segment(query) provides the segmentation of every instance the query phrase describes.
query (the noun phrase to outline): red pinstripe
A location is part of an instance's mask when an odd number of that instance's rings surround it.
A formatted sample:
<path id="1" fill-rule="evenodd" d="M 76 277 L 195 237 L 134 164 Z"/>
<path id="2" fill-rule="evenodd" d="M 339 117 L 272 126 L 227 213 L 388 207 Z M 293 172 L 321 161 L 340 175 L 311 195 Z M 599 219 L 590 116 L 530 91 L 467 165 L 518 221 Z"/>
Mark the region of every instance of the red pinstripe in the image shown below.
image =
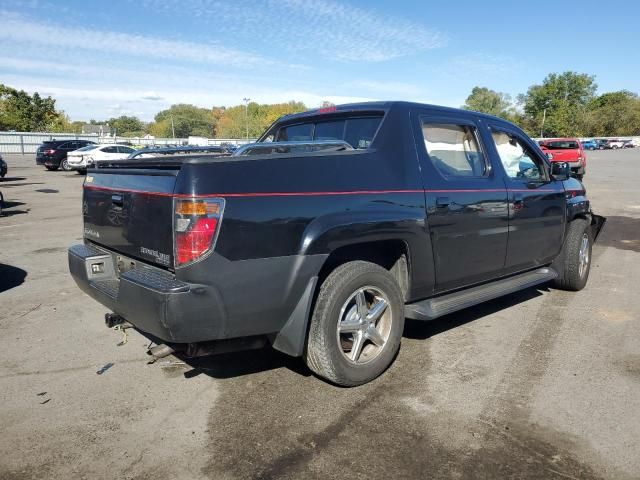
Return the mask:
<path id="1" fill-rule="evenodd" d="M 93 190 L 124 192 L 148 195 L 174 197 L 178 198 L 207 197 L 278 197 L 301 196 L 320 196 L 343 195 L 367 195 L 390 194 L 419 193 L 470 193 L 493 192 L 504 192 L 504 189 L 426 189 L 376 190 L 333 191 L 313 192 L 263 192 L 241 193 L 221 193 L 197 195 L 183 194 L 177 194 L 161 192 L 152 192 L 132 189 L 116 188 L 85 184 L 83 188 Z M 562 193 L 559 190 L 538 188 L 540 189 L 509 189 L 508 192 L 551 192 Z"/>

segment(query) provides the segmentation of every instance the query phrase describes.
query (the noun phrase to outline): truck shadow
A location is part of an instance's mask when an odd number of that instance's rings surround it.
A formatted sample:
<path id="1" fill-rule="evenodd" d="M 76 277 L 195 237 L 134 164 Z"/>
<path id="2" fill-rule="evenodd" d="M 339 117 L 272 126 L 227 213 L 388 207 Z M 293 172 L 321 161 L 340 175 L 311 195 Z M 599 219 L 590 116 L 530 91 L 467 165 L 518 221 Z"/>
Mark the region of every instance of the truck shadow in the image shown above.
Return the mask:
<path id="1" fill-rule="evenodd" d="M 9 265 L 4 264 L 0 264 L 0 293 L 9 290 L 22 284 L 27 276 L 27 272 L 19 268 Z"/>
<path id="2" fill-rule="evenodd" d="M 178 358 L 193 369 L 183 373 L 185 378 L 191 378 L 203 374 L 218 379 L 224 379 L 238 377 L 281 368 L 285 368 L 305 377 L 313 375 L 300 358 L 294 358 L 275 350 L 269 346 L 258 350 L 250 350 L 196 358 L 189 358 L 179 353 L 173 354 Z M 406 319 L 403 338 L 425 340 L 431 337 L 474 321 L 542 295 L 548 288 L 543 285 L 538 287 L 514 293 L 428 322 Z"/>
<path id="3" fill-rule="evenodd" d="M 609 216 L 604 226 L 601 234 L 598 238 L 596 245 L 602 245 L 624 250 L 628 250 L 636 252 L 640 252 L 640 218 L 636 218 L 625 216 Z"/>

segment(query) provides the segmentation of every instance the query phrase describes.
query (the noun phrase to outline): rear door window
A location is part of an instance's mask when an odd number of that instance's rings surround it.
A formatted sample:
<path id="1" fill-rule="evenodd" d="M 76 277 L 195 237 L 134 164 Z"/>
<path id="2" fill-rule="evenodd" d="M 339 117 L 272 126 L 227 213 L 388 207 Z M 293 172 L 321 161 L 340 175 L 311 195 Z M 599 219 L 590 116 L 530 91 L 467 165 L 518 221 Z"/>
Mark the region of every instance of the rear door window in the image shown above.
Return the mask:
<path id="1" fill-rule="evenodd" d="M 442 123 L 430 123 L 422 120 L 422 132 L 426 149 L 429 157 L 436 168 L 444 177 L 484 177 L 488 171 L 487 162 L 479 144 L 476 128 L 469 125 L 465 125 Z"/>

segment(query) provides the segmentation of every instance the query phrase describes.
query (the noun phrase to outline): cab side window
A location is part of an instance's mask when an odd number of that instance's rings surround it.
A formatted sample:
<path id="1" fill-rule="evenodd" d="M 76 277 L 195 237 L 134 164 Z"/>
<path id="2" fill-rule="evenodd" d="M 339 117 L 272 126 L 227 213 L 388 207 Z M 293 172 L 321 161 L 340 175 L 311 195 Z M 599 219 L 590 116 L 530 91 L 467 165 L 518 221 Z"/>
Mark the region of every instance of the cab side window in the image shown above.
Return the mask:
<path id="1" fill-rule="evenodd" d="M 491 134 L 502 164 L 506 173 L 510 178 L 530 180 L 545 180 L 545 171 L 537 156 L 533 154 L 528 146 L 514 135 L 507 132 L 492 129 Z"/>
<path id="2" fill-rule="evenodd" d="M 422 131 L 426 149 L 429 157 L 434 165 L 444 177 L 482 177 L 486 175 L 488 170 L 485 157 L 479 145 L 477 133 L 474 127 L 466 125 L 435 123 L 429 123 L 422 120 Z"/>

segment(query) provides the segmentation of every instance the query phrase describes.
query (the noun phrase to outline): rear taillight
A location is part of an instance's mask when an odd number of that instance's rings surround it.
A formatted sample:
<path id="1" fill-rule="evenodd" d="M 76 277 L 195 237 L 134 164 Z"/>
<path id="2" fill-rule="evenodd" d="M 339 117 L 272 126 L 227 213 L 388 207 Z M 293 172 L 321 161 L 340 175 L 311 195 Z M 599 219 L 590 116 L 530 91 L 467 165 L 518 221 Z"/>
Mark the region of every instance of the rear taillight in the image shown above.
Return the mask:
<path id="1" fill-rule="evenodd" d="M 224 208 L 224 199 L 217 198 L 213 199 L 175 199 L 174 204 L 174 262 L 176 268 L 197 261 L 213 250 Z"/>
<path id="2" fill-rule="evenodd" d="M 56 153 L 56 150 L 54 149 L 45 149 L 43 153 L 47 155 L 51 155 Z"/>

